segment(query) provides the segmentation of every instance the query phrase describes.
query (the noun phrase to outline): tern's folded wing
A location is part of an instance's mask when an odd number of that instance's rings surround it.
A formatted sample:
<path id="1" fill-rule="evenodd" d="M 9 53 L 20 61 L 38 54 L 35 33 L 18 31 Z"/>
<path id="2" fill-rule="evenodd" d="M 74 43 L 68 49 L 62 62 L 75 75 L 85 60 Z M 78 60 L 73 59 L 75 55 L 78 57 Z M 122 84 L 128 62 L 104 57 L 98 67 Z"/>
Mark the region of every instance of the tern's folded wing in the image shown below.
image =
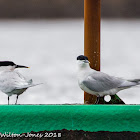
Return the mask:
<path id="1" fill-rule="evenodd" d="M 124 82 L 124 80 L 119 78 L 113 77 L 103 73 L 95 73 L 97 74 L 92 74 L 87 77 L 83 82 L 84 85 L 91 90 L 97 92 L 102 92 L 107 91 L 112 89 L 117 88 Z"/>

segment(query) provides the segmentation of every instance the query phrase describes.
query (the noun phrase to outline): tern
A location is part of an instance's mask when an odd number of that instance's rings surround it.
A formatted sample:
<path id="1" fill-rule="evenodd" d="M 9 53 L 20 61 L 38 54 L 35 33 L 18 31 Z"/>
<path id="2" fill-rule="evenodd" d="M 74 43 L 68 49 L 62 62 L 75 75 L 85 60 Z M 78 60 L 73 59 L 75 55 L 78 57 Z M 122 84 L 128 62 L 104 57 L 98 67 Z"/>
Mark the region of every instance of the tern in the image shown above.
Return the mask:
<path id="1" fill-rule="evenodd" d="M 0 61 L 0 90 L 4 93 L 8 95 L 8 106 L 9 104 L 9 97 L 13 95 L 17 95 L 16 99 L 16 103 L 14 104 L 17 104 L 18 96 L 28 89 L 30 87 L 32 87 L 37 85 L 39 84 L 33 84 L 33 83 L 32 79 L 28 80 L 27 80 L 18 72 L 14 70 L 17 68 L 28 68 L 30 67 L 15 64 L 14 62 L 10 61 Z"/>
<path id="2" fill-rule="evenodd" d="M 90 67 L 88 59 L 89 58 L 83 55 L 81 55 L 77 57 L 78 65 L 78 83 L 81 89 L 90 94 L 98 96 L 97 97 L 97 99 L 95 103 L 96 105 L 99 101 L 100 97 L 103 97 L 107 95 L 114 95 L 118 92 L 122 90 L 130 88 L 136 86 L 140 84 L 140 79 L 127 80 L 120 78 L 112 76 L 109 75 L 99 71 L 97 71 L 91 68 Z"/>

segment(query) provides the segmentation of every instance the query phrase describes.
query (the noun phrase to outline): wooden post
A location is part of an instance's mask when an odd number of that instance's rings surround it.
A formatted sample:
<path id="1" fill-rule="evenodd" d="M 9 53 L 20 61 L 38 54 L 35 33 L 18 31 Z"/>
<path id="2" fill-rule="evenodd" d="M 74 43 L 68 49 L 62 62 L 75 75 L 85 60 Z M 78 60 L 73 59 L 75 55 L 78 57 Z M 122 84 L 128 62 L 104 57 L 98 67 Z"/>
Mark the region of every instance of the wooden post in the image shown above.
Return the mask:
<path id="1" fill-rule="evenodd" d="M 84 0 L 84 55 L 88 57 L 89 59 L 91 68 L 92 68 L 99 71 L 100 69 L 100 29 L 101 7 L 101 0 Z M 94 104 L 96 99 L 96 96 L 91 95 L 85 92 L 84 95 L 84 103 L 87 104 Z"/>

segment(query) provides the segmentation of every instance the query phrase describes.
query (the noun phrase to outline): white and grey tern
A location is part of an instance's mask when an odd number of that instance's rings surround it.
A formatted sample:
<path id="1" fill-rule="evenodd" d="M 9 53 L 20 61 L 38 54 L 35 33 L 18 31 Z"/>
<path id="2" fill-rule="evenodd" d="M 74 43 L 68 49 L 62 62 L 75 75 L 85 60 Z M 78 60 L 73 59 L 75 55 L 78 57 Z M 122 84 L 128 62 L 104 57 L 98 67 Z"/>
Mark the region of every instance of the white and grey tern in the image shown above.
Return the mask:
<path id="1" fill-rule="evenodd" d="M 109 75 L 99 71 L 97 71 L 91 68 L 90 67 L 88 59 L 89 58 L 83 55 L 81 55 L 77 57 L 78 65 L 78 82 L 81 89 L 90 94 L 95 95 L 97 96 L 96 105 L 98 102 L 100 97 L 103 97 L 107 95 L 114 95 L 118 92 L 122 90 L 130 88 L 136 86 L 140 84 L 140 79 L 138 79 L 128 80 L 112 76 Z"/>
<path id="2" fill-rule="evenodd" d="M 33 84 L 33 83 L 32 79 L 28 80 L 27 80 L 18 72 L 14 70 L 17 68 L 28 68 L 27 66 L 17 65 L 13 62 L 11 61 L 0 61 L 0 90 L 6 94 L 8 95 L 8 105 L 9 103 L 9 97 L 13 95 L 17 95 L 16 99 L 16 103 L 14 104 L 17 104 L 18 96 L 28 89 L 30 87 L 32 87 L 37 85 L 39 84 Z"/>

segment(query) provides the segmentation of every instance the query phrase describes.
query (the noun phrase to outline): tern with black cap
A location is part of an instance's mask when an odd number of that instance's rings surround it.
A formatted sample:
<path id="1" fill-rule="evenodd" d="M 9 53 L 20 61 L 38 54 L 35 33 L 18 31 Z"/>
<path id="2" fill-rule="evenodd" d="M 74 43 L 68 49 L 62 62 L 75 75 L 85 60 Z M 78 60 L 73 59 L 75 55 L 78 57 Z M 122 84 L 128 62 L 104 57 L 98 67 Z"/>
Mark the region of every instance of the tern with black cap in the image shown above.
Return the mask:
<path id="1" fill-rule="evenodd" d="M 32 87 L 38 85 L 40 84 L 33 84 L 32 79 L 28 80 L 27 80 L 18 72 L 14 70 L 17 68 L 29 68 L 29 67 L 21 65 L 18 65 L 11 61 L 0 61 L 0 90 L 6 94 L 8 95 L 8 105 L 9 103 L 9 97 L 13 95 L 17 95 L 16 99 L 16 103 L 14 104 L 17 104 L 18 96 L 28 89 L 30 87 Z"/>
<path id="2" fill-rule="evenodd" d="M 90 94 L 98 96 L 97 97 L 97 99 L 95 103 L 97 104 L 99 100 L 99 98 L 108 95 L 114 95 L 118 92 L 125 89 L 130 88 L 135 86 L 140 85 L 140 79 L 127 80 L 120 78 L 112 76 L 109 76 L 109 75 L 102 72 L 98 71 L 95 70 L 90 68 L 89 62 L 87 57 L 83 55 L 81 55 L 77 57 L 78 65 L 78 82 L 81 89 Z"/>

